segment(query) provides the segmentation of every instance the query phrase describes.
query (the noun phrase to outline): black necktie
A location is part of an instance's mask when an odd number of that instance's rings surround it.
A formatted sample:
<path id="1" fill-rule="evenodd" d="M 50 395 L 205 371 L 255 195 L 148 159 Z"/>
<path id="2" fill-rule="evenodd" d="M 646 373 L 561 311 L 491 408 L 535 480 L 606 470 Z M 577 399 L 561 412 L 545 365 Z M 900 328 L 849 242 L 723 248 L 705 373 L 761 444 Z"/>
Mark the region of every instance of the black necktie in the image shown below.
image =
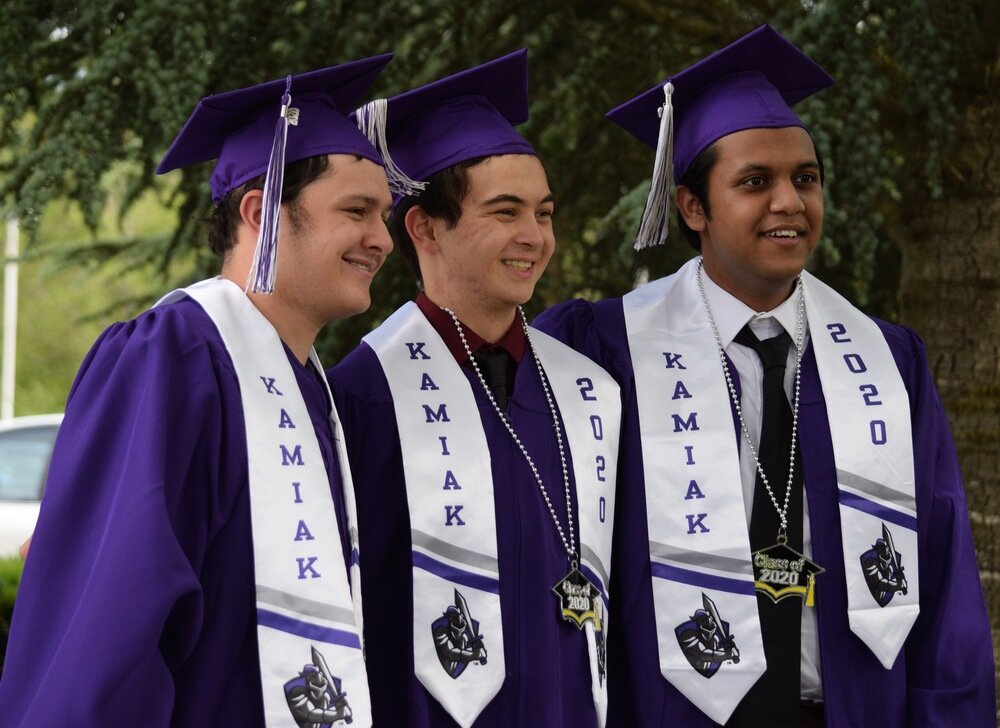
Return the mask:
<path id="1" fill-rule="evenodd" d="M 501 410 L 506 411 L 509 393 L 508 370 L 508 364 L 513 360 L 504 348 L 498 346 L 485 349 L 481 349 L 473 354 L 487 385 L 491 391 L 498 406 Z"/>
<path id="2" fill-rule="evenodd" d="M 800 725 L 801 598 L 788 597 L 775 604 L 767 595 L 758 593 L 757 597 L 767 670 L 740 703 L 727 726 L 767 726 L 776 728 Z M 779 506 L 783 505 L 787 486 L 792 430 L 792 413 L 784 388 L 785 371 L 791 339 L 785 331 L 774 337 L 760 342 L 747 324 L 733 340 L 753 349 L 763 365 L 761 436 L 757 455 Z M 756 477 L 749 533 L 752 552 L 777 544 L 780 518 L 758 473 Z M 802 551 L 802 488 L 801 469 L 797 453 L 787 512 L 787 529 L 788 545 L 798 551 Z M 753 382 L 745 382 L 743 386 L 753 386 Z"/>

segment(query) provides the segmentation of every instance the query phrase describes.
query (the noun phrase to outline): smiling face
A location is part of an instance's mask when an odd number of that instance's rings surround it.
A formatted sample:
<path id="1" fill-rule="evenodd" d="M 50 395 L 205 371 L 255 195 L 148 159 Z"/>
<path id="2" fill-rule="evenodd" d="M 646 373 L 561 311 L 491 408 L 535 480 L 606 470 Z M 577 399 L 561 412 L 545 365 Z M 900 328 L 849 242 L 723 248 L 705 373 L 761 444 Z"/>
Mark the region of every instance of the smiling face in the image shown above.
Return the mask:
<path id="1" fill-rule="evenodd" d="M 824 203 L 819 167 L 813 143 L 807 132 L 798 126 L 774 129 L 750 129 L 728 135 L 715 143 L 717 159 L 709 174 L 707 194 L 711 215 L 707 217 L 700 202 L 684 186 L 677 189 L 678 206 L 688 226 L 700 234 L 705 271 L 715 283 L 757 311 L 771 310 L 790 295 L 795 280 L 818 241 L 823 221 Z"/>
<path id="2" fill-rule="evenodd" d="M 462 321 L 489 340 L 496 340 L 494 333 L 499 327 L 501 335 L 513 320 L 515 307 L 529 300 L 540 277 L 553 254 L 555 243 L 552 221 L 554 203 L 541 162 L 533 155 L 502 155 L 489 158 L 469 169 L 469 187 L 461 206 L 461 216 L 452 227 L 442 218 L 426 218 L 425 234 L 414 238 L 427 295 L 437 304 L 451 308 Z"/>
<path id="3" fill-rule="evenodd" d="M 284 205 L 280 219 L 277 270 L 274 296 L 286 308 L 318 328 L 328 322 L 365 311 L 370 305 L 370 284 L 393 246 L 384 221 L 392 204 L 383 168 L 368 160 L 345 155 L 330 155 L 330 164 L 325 173 L 304 188 L 292 203 Z"/>

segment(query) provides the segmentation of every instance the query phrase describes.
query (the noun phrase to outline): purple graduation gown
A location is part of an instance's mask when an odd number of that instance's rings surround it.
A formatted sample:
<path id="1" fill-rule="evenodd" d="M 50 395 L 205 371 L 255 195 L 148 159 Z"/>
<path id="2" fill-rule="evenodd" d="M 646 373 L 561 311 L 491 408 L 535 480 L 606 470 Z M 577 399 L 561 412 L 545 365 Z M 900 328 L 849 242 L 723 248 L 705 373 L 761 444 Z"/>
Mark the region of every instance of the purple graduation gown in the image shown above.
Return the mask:
<path id="1" fill-rule="evenodd" d="M 264 726 L 255 617 L 254 574 L 245 431 L 239 386 L 230 358 L 211 320 L 193 299 L 185 299 L 107 328 L 84 360 L 70 394 L 64 421 L 57 439 L 39 519 L 15 605 L 11 635 L 0 686 L 0 726 Z M 335 495 L 343 497 L 328 419 L 329 406 L 320 375 L 298 363 L 286 348 L 324 454 Z"/>
<path id="2" fill-rule="evenodd" d="M 568 558 L 526 461 L 499 420 L 473 371 L 463 366 L 475 393 L 492 459 L 501 604 L 507 677 L 500 691 L 481 713 L 474 726 L 596 726 L 585 634 L 561 619 L 552 587 L 569 572 Z M 414 674 L 410 524 L 397 422 L 387 382 L 375 352 L 364 342 L 329 373 L 337 407 L 342 420 L 358 505 L 366 654 L 375 726 L 457 726 Z M 562 524 L 566 523 L 562 473 L 551 418 L 532 356 L 525 354 L 517 366 L 507 415 L 535 462 Z"/>
<path id="3" fill-rule="evenodd" d="M 826 726 L 833 728 L 928 726 L 996 726 L 994 668 L 990 625 L 981 588 L 960 471 L 944 410 L 937 394 L 922 342 L 911 330 L 876 320 L 888 343 L 910 397 L 918 518 L 920 614 L 892 670 L 885 670 L 870 651 L 849 629 L 837 486 L 828 416 L 811 344 L 801 362 L 800 439 L 812 537 L 813 559 L 827 569 L 817 580 L 817 613 Z M 662 677 L 659 668 L 649 560 L 645 494 L 635 388 L 621 298 L 591 303 L 581 300 L 563 302 L 543 313 L 533 324 L 603 365 L 620 384 L 624 401 L 611 588 L 613 595 L 608 650 L 609 726 L 712 726 L 712 722 Z"/>

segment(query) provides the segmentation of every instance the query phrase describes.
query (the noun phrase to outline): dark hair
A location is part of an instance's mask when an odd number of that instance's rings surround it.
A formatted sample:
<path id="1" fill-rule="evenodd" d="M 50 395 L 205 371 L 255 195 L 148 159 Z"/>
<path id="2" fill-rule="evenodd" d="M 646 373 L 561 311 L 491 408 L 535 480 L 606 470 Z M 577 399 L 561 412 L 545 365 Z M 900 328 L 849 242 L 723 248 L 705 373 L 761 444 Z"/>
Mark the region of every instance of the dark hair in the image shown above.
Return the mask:
<path id="1" fill-rule="evenodd" d="M 711 219 L 711 209 L 708 194 L 708 181 L 709 173 L 718 160 L 718 151 L 714 142 L 700 152 L 687 168 L 677 186 L 686 186 L 701 203 L 706 219 Z M 699 233 L 687 225 L 679 208 L 677 214 L 678 227 L 686 240 L 696 251 L 701 251 L 701 241 Z M 820 184 L 824 181 L 824 165 L 821 153 L 810 134 L 819 168 Z"/>
<path id="2" fill-rule="evenodd" d="M 237 224 L 240 219 L 239 208 L 244 195 L 252 190 L 263 189 L 266 175 L 262 174 L 232 190 L 219 202 L 214 205 L 208 217 L 203 220 L 208 226 L 209 243 L 213 252 L 222 257 L 235 245 Z M 282 204 L 294 203 L 303 189 L 324 174 L 329 166 L 329 156 L 319 155 L 290 163 L 285 166 L 281 200 Z M 294 218 L 294 210 L 290 210 L 290 215 Z"/>
<path id="3" fill-rule="evenodd" d="M 394 243 L 399 250 L 411 271 L 422 286 L 423 281 L 413 241 L 406 229 L 405 218 L 408 211 L 415 206 L 421 207 L 428 216 L 443 219 L 449 228 L 453 228 L 460 219 L 462 212 L 462 203 L 468 193 L 470 184 L 468 170 L 483 161 L 488 157 L 478 157 L 457 163 L 433 174 L 427 181 L 427 187 L 418 195 L 405 197 L 394 209 L 388 224 L 388 228 Z"/>

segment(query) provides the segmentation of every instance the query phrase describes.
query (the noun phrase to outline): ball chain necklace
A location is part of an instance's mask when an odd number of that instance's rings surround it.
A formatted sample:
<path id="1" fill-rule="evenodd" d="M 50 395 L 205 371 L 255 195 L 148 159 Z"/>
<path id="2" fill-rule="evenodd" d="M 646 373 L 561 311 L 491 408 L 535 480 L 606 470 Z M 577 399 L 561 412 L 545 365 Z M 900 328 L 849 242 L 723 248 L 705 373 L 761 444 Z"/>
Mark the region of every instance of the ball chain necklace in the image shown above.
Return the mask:
<path id="1" fill-rule="evenodd" d="M 579 569 L 579 558 L 573 526 L 572 491 L 558 413 L 547 377 L 532 341 L 522 308 L 517 305 L 517 311 L 526 340 L 536 366 L 551 416 L 558 449 L 562 473 L 568 526 L 564 529 L 556 513 L 542 478 L 532 458 L 514 429 L 509 419 L 497 403 L 466 338 L 463 327 L 453 310 L 446 307 L 439 307 L 452 318 L 465 352 L 494 410 L 527 463 L 530 469 L 565 550 L 570 567 L 570 572 L 554 586 L 553 590 L 560 602 L 560 613 L 562 617 L 582 630 L 585 623 L 591 621 L 599 632 L 601 627 L 595 607 L 600 592 Z"/>
<path id="2" fill-rule="evenodd" d="M 775 545 L 753 552 L 752 559 L 756 590 L 776 601 L 789 596 L 803 598 L 808 606 L 814 606 L 814 576 L 825 570 L 788 545 L 787 528 L 787 514 L 793 484 L 801 382 L 801 363 L 803 351 L 805 306 L 802 278 L 797 277 L 795 291 L 798 297 L 796 310 L 794 390 L 792 408 L 792 422 L 788 472 L 783 502 L 779 503 L 760 461 L 744 417 L 717 326 L 705 290 L 703 280 L 703 259 L 699 259 L 697 269 L 697 283 L 701 299 L 708 317 L 730 397 L 757 472 L 780 521 Z M 808 581 L 807 587 L 798 583 L 804 573 Z"/>

